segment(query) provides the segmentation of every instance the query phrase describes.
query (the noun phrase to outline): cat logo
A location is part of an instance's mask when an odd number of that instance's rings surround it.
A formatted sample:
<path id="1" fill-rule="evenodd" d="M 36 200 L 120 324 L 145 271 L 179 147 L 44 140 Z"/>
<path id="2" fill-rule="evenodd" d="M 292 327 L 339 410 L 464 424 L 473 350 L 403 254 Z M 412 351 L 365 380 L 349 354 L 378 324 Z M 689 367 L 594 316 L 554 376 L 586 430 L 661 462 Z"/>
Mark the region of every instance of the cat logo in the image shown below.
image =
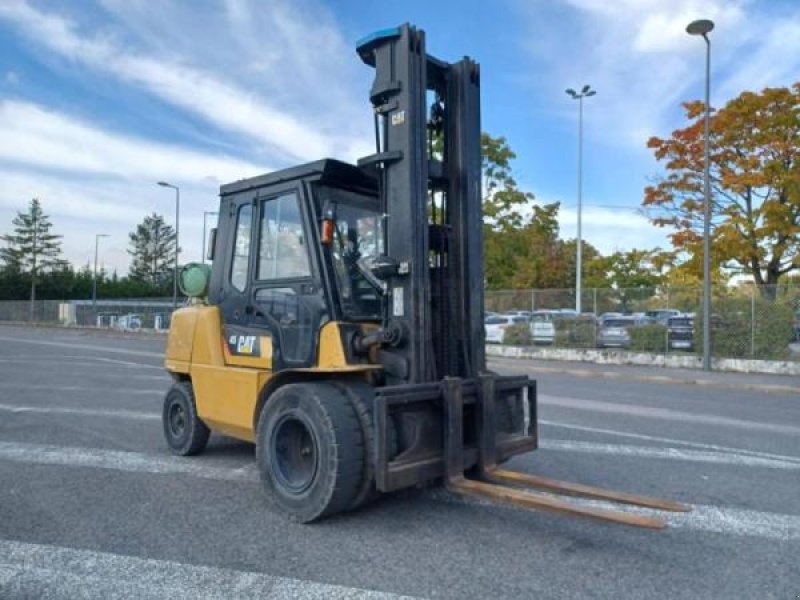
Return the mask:
<path id="1" fill-rule="evenodd" d="M 256 352 L 257 344 L 257 337 L 252 335 L 232 335 L 229 339 L 229 343 L 231 347 L 236 354 L 252 355 Z"/>

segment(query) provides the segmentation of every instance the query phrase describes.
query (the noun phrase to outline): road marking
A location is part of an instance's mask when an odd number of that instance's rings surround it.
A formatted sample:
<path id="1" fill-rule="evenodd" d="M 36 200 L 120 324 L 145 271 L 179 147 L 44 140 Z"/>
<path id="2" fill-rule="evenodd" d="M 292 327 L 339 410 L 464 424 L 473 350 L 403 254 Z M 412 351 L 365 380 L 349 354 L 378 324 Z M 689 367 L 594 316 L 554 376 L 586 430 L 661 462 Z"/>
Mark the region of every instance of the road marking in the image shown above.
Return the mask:
<path id="1" fill-rule="evenodd" d="M 196 598 L 234 599 L 245 598 L 306 598 L 310 599 L 335 598 L 378 600 L 411 598 L 394 594 L 277 576 L 257 572 L 202 566 L 49 545 L 0 540 L 0 596 L 7 598 L 139 598 L 158 599 L 167 598 L 192 600 Z"/>
<path id="2" fill-rule="evenodd" d="M 676 445 L 680 445 L 724 452 L 729 452 L 793 462 L 800 462 L 800 456 L 791 456 L 711 444 L 695 442 L 671 438 L 626 432 L 616 430 L 563 423 L 540 419 L 538 423 L 542 425 L 579 431 L 604 434 L 620 437 L 625 437 Z"/>
<path id="3" fill-rule="evenodd" d="M 32 413 L 33 414 L 58 414 L 73 415 L 85 417 L 118 418 L 141 420 L 160 420 L 162 416 L 158 413 L 150 412 L 134 411 L 122 409 L 116 410 L 100 410 L 79 408 L 57 407 L 27 406 L 20 405 L 0 404 L 0 411 L 22 414 Z"/>
<path id="4" fill-rule="evenodd" d="M 800 462 L 758 457 L 735 453 L 728 453 L 672 448 L 660 448 L 629 445 L 608 444 L 567 440 L 557 440 L 549 439 L 540 441 L 540 448 L 549 450 L 636 457 L 641 458 L 655 458 L 740 466 L 757 467 L 792 470 L 800 470 Z"/>
<path id="5" fill-rule="evenodd" d="M 29 464 L 108 469 L 116 471 L 165 475 L 181 474 L 205 479 L 256 483 L 259 478 L 254 461 L 231 463 L 227 466 L 211 465 L 205 460 L 144 453 L 11 442 L 0 442 L 0 459 Z M 574 499 L 579 504 L 601 506 L 636 512 L 656 513 L 666 519 L 671 526 L 700 530 L 777 539 L 800 539 L 800 516 L 788 515 L 707 505 L 692 505 L 694 512 L 677 514 L 655 511 L 641 511 L 633 507 L 623 507 L 590 501 Z M 442 490 L 432 490 L 433 497 L 449 501 L 455 496 L 449 493 L 442 496 Z M 492 505 L 481 501 L 472 501 L 482 504 Z"/>
<path id="6" fill-rule="evenodd" d="M 96 386 L 82 386 L 53 384 L 35 384 L 24 382 L 0 382 L 0 389 L 35 390 L 62 392 L 89 392 L 95 394 L 104 391 Z M 129 394 L 134 395 L 157 395 L 162 396 L 166 393 L 166 388 L 160 389 L 152 389 L 142 388 L 138 389 L 130 388 L 123 388 L 115 386 L 111 389 L 105 390 L 108 394 L 113 395 Z"/>
<path id="7" fill-rule="evenodd" d="M 97 351 L 104 353 L 119 354 L 125 354 L 134 356 L 153 357 L 163 359 L 165 353 L 161 352 L 155 352 L 135 350 L 105 346 L 64 342 L 37 340 L 4 336 L 0 336 L 0 341 L 4 341 L 25 344 L 42 345 L 56 347 Z"/>
<path id="8" fill-rule="evenodd" d="M 124 451 L 98 449 L 0 441 L 0 459 L 22 463 L 96 468 L 130 472 L 138 472 L 154 474 L 183 474 L 206 479 L 254 482 L 258 481 L 258 474 L 253 460 L 246 465 L 214 466 L 205 461 L 168 455 L 165 450 L 163 455 Z"/>
<path id="9" fill-rule="evenodd" d="M 784 542 L 800 540 L 800 516 L 707 505 L 690 504 L 692 511 L 687 513 L 678 513 L 639 508 L 639 507 L 569 497 L 569 502 L 576 506 L 608 509 L 631 513 L 655 516 L 663 519 L 671 528 L 692 530 L 741 536 L 748 536 L 776 540 Z M 510 507 L 494 504 L 485 500 L 460 496 L 441 488 L 426 491 L 428 495 L 435 500 L 458 504 L 477 505 L 497 510 L 517 510 Z"/>
<path id="10" fill-rule="evenodd" d="M 546 395 L 539 395 L 538 399 L 540 404 L 597 412 L 628 415 L 632 416 L 710 425 L 725 426 L 737 428 L 800 436 L 800 427 L 788 425 L 756 422 L 707 414 L 696 414 L 670 409 L 633 405 L 567 397 Z"/>
<path id="11" fill-rule="evenodd" d="M 800 394 L 800 387 L 787 385 L 763 383 L 757 384 L 738 382 L 734 383 L 718 380 L 709 380 L 696 377 L 688 379 L 684 377 L 679 377 L 664 375 L 647 375 L 631 372 L 571 368 L 567 366 L 561 367 L 550 367 L 512 364 L 526 359 L 492 356 L 487 358 L 490 365 L 510 369 L 516 372 L 552 374 L 574 376 L 585 378 L 596 378 L 673 385 L 677 384 L 702 386 L 739 391 L 743 390 L 781 395 L 792 394 Z M 691 376 L 690 372 L 684 375 Z"/>

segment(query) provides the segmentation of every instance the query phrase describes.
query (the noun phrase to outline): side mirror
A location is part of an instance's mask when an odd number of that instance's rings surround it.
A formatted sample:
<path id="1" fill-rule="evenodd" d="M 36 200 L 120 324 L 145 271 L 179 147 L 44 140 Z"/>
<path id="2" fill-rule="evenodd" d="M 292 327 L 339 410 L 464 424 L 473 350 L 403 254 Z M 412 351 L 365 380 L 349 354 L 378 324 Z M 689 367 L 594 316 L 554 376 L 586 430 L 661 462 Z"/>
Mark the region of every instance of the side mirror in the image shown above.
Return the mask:
<path id="1" fill-rule="evenodd" d="M 217 228 L 212 228 L 209 235 L 208 246 L 206 250 L 206 259 L 210 261 L 214 261 L 214 252 L 216 243 L 217 233 Z"/>

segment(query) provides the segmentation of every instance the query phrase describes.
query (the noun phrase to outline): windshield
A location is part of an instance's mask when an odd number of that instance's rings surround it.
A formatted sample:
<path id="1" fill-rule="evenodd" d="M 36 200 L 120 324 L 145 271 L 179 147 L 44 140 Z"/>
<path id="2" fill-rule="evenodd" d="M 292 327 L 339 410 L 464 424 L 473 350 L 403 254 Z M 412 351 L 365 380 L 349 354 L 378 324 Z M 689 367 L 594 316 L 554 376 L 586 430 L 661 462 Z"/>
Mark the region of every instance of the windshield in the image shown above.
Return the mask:
<path id="1" fill-rule="evenodd" d="M 360 320 L 381 318 L 381 295 L 367 280 L 359 269 L 357 263 L 360 258 L 371 256 L 380 256 L 383 252 L 383 234 L 382 221 L 379 212 L 354 204 L 338 202 L 335 207 L 336 218 L 333 241 L 331 245 L 331 254 L 343 311 L 345 318 Z"/>
<path id="2" fill-rule="evenodd" d="M 633 320 L 617 319 L 608 319 L 603 322 L 603 327 L 610 328 L 617 328 L 628 327 L 634 324 Z"/>

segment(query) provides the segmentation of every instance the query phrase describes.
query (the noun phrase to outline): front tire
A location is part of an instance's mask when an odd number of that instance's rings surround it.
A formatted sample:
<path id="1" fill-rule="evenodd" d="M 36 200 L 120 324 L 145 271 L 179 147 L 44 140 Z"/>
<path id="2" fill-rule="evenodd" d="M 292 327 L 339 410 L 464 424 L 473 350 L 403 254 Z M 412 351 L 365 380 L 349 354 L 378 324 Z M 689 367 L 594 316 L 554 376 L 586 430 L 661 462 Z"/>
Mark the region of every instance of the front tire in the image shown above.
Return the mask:
<path id="1" fill-rule="evenodd" d="M 284 385 L 270 397 L 259 418 L 257 429 L 256 451 L 258 467 L 271 507 L 293 521 L 304 523 L 310 522 L 350 509 L 359 493 L 366 454 L 364 435 L 357 415 L 350 401 L 333 386 L 325 383 L 299 383 Z"/>
<path id="2" fill-rule="evenodd" d="M 198 417 L 191 382 L 183 381 L 172 385 L 165 396 L 162 414 L 162 421 L 165 439 L 171 451 L 176 454 L 183 456 L 198 454 L 205 449 L 210 435 L 210 430 Z"/>

